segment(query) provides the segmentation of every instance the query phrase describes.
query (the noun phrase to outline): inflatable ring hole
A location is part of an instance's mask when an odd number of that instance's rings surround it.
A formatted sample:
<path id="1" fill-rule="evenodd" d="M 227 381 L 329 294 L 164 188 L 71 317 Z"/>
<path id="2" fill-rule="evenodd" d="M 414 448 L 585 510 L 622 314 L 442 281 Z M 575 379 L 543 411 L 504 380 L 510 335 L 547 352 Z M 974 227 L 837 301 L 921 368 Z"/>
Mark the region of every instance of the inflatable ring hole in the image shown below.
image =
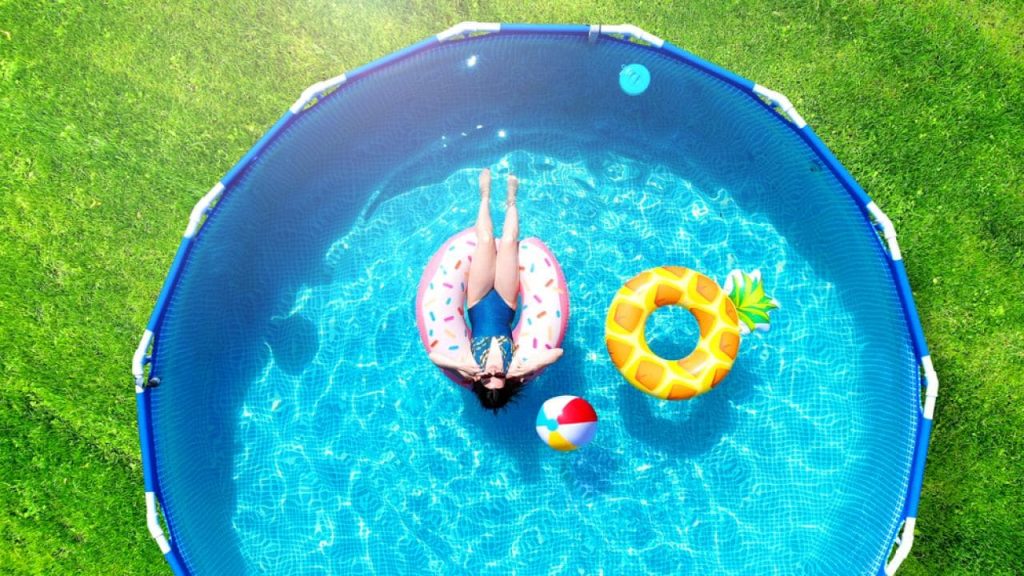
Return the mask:
<path id="1" fill-rule="evenodd" d="M 675 360 L 683 358 L 691 354 L 697 345 L 700 336 L 698 323 L 693 315 L 684 306 L 668 305 L 655 309 L 649 316 L 645 326 L 645 334 L 648 345 L 654 354 L 668 360 Z"/>

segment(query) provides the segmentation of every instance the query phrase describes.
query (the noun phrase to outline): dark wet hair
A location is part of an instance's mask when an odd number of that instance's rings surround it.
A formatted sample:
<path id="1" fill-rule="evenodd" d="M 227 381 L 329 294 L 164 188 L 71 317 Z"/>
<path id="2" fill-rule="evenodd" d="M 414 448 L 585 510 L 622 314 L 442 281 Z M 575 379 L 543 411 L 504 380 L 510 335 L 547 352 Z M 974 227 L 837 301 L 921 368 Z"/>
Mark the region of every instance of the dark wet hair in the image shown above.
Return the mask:
<path id="1" fill-rule="evenodd" d="M 525 383 L 523 379 L 519 378 L 506 378 L 504 387 L 497 389 L 486 388 L 482 380 L 475 380 L 472 384 L 472 389 L 484 409 L 491 410 L 495 415 L 521 392 Z"/>

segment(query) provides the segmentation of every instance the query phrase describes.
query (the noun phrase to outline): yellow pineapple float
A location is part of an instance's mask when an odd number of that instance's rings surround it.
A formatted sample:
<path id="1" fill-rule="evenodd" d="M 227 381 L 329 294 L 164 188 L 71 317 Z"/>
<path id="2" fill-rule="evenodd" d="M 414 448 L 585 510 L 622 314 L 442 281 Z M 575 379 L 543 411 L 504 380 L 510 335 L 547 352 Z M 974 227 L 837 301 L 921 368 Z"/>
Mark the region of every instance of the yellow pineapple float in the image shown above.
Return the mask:
<path id="1" fill-rule="evenodd" d="M 644 271 L 625 283 L 613 299 L 606 319 L 606 344 L 613 363 L 628 381 L 643 392 L 662 399 L 673 400 L 688 399 L 708 391 L 720 383 L 729 372 L 739 350 L 741 338 L 755 329 L 768 330 L 770 311 L 779 307 L 778 303 L 765 294 L 759 271 L 748 274 L 735 270 L 727 276 L 724 288 L 707 276 L 687 268 L 675 266 L 663 266 Z M 667 305 L 679 305 L 691 312 L 697 320 L 700 334 L 697 346 L 691 354 L 679 360 L 669 360 L 659 357 L 651 351 L 645 336 L 646 321 L 653 310 Z"/>

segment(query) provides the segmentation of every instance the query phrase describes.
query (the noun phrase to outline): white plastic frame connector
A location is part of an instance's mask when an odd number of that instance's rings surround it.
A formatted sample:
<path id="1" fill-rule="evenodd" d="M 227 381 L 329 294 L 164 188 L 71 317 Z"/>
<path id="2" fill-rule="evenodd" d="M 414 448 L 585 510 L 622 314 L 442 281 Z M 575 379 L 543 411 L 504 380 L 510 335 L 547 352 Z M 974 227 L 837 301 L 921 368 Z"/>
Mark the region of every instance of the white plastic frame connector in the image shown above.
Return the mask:
<path id="1" fill-rule="evenodd" d="M 890 252 L 890 256 L 894 261 L 902 259 L 901 251 L 898 244 L 896 232 L 892 222 L 882 210 L 873 201 L 868 203 L 866 207 L 871 215 L 882 228 L 883 235 L 885 239 Z"/>
<path id="2" fill-rule="evenodd" d="M 166 555 L 171 549 L 168 540 L 163 531 L 159 521 L 156 505 L 156 498 L 154 492 L 146 492 L 147 525 L 152 538 L 155 540 L 160 549 L 162 554 Z"/>
<path id="3" fill-rule="evenodd" d="M 665 41 L 661 38 L 642 29 L 634 25 L 628 24 L 623 24 L 619 25 L 602 25 L 598 26 L 598 32 L 603 34 L 614 35 L 621 35 L 626 38 L 632 37 L 643 41 L 655 47 L 660 48 L 663 46 Z"/>
<path id="4" fill-rule="evenodd" d="M 924 418 L 932 421 L 938 394 L 939 382 L 938 377 L 931 360 L 930 355 L 921 357 L 921 363 L 925 377 L 926 384 L 925 403 L 923 414 Z"/>
<path id="5" fill-rule="evenodd" d="M 147 329 L 144 334 L 137 348 L 133 357 L 132 370 L 135 382 L 135 393 L 140 394 L 145 390 L 145 366 L 148 361 L 147 355 L 154 336 L 153 332 Z"/>
<path id="6" fill-rule="evenodd" d="M 783 94 L 767 88 L 758 84 L 754 88 L 755 93 L 767 99 L 777 106 L 787 118 L 789 118 L 800 130 L 808 124 L 796 110 L 794 106 L 788 98 Z"/>
<path id="7" fill-rule="evenodd" d="M 191 239 L 197 232 L 202 223 L 203 219 L 209 211 L 212 204 L 219 198 L 225 187 L 222 183 L 218 182 L 211 189 L 194 207 L 191 213 L 188 225 L 184 234 L 184 238 Z"/>
<path id="8" fill-rule="evenodd" d="M 437 34 L 436 37 L 439 42 L 443 42 L 450 39 L 478 32 L 496 32 L 500 31 L 501 23 L 488 23 L 468 21 L 459 23 Z"/>
<path id="9" fill-rule="evenodd" d="M 289 109 L 292 114 L 297 114 L 302 111 L 309 102 L 315 97 L 322 95 L 323 93 L 344 83 L 347 79 L 345 74 L 341 74 L 337 76 L 317 83 L 312 85 L 306 89 Z"/>
<path id="10" fill-rule="evenodd" d="M 910 518 L 906 518 L 897 549 L 889 562 L 885 565 L 885 574 L 888 576 L 893 576 L 903 562 L 909 555 L 913 545 L 916 522 L 916 518 Z"/>

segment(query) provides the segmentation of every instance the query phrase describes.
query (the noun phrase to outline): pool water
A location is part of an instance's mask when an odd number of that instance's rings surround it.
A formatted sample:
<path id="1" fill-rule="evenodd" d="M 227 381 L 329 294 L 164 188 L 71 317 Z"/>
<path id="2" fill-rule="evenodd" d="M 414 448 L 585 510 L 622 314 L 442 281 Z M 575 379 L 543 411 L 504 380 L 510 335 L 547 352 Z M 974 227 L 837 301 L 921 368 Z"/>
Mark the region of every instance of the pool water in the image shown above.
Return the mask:
<path id="1" fill-rule="evenodd" d="M 233 520 L 254 569 L 275 574 L 397 572 L 428 564 L 435 570 L 470 574 L 541 573 L 562 565 L 567 573 L 669 573 L 670 567 L 689 566 L 693 573 L 768 573 L 784 560 L 774 550 L 797 552 L 828 536 L 824 513 L 846 486 L 848 469 L 871 458 L 872 446 L 856 436 L 872 417 L 851 403 L 862 346 L 848 339 L 853 323 L 829 282 L 820 279 L 764 217 L 742 212 L 726 190 L 702 190 L 670 170 L 609 154 L 594 157 L 589 166 L 517 151 L 491 165 L 496 177 L 493 206 L 501 226 L 504 176 L 511 171 L 522 179 L 520 203 L 522 235 L 544 238 L 563 264 L 572 300 L 572 322 L 562 362 L 529 387 L 521 401 L 497 418 L 483 412 L 473 396 L 454 386 L 430 365 L 413 328 L 417 280 L 431 254 L 450 236 L 474 222 L 478 202 L 475 170 L 460 170 L 443 181 L 399 194 L 365 215 L 322 256 L 332 281 L 300 288 L 286 314 L 274 319 L 278 343 L 249 390 L 238 418 L 240 450 L 234 461 L 239 500 Z M 686 265 L 723 281 L 729 269 L 761 269 L 771 293 L 783 304 L 771 332 L 744 337 L 740 359 L 724 386 L 687 403 L 667 403 L 642 395 L 618 376 L 603 347 L 604 322 L 611 297 L 623 282 L 643 269 L 665 264 Z M 565 393 L 585 396 L 600 414 L 600 431 L 594 443 L 577 454 L 563 455 L 545 447 L 533 431 L 533 421 L 543 399 Z M 656 347 L 673 345 L 673 324 L 656 315 L 649 330 Z M 694 342 L 692 329 L 679 336 L 679 346 Z M 731 553 L 739 543 L 749 554 Z"/>
<path id="2" fill-rule="evenodd" d="M 381 152 L 366 124 L 385 105 L 367 83 L 352 86 L 352 111 L 322 104 L 327 129 L 299 123 L 209 218 L 172 301 L 153 370 L 164 381 L 152 400 L 165 511 L 185 557 L 195 571 L 284 574 L 873 574 L 883 560 L 901 517 L 913 446 L 917 392 L 915 363 L 880 245 L 850 199 L 789 132 L 769 135 L 780 120 L 754 102 L 711 130 L 698 123 L 668 134 L 663 145 L 639 145 L 627 133 L 618 144 L 523 119 L 551 108 L 541 101 L 497 114 L 469 89 L 441 104 L 423 95 L 432 112 L 448 106 L 461 112 L 403 128 L 418 152 Z M 477 175 L 487 165 L 495 174 L 492 205 L 497 231 L 503 219 L 505 175 L 517 174 L 522 237 L 539 236 L 559 258 L 569 286 L 571 313 L 564 356 L 498 417 L 482 410 L 473 395 L 453 385 L 428 361 L 415 329 L 414 304 L 419 277 L 428 260 L 449 236 L 473 224 L 478 204 Z M 781 303 L 769 331 L 744 336 L 736 365 L 719 388 L 687 402 L 664 402 L 635 391 L 615 370 L 604 348 L 604 321 L 612 296 L 627 279 L 660 264 L 687 266 L 722 282 L 731 269 L 761 270 L 768 293 Z M 601 419 L 594 442 L 575 453 L 559 453 L 545 446 L 533 431 L 536 413 L 544 399 L 565 393 L 585 397 Z M 651 99 L 670 82 L 689 83 L 690 95 L 726 89 L 632 44 L 612 42 L 608 70 L 639 60 L 652 69 Z M 479 38 L 399 69 L 405 75 L 473 62 L 481 70 L 514 46 Z M 660 310 L 647 323 L 653 349 L 683 357 L 696 340 L 695 324 L 684 310 Z M 606 115 L 635 113 L 610 72 L 607 93 L 599 91 L 590 107 L 599 127 Z M 330 141 L 345 122 L 370 135 L 356 144 Z M 592 48 L 584 43 L 545 63 L 556 70 Z M 509 68 L 483 81 L 492 103 Z M 320 142 L 318 149 L 288 150 L 303 138 Z M 519 47 L 512 74 L 532 58 Z M 365 152 L 363 171 L 344 158 Z M 690 142 L 705 131 L 730 137 Z M 409 107 L 409 94 L 387 93 Z"/>

